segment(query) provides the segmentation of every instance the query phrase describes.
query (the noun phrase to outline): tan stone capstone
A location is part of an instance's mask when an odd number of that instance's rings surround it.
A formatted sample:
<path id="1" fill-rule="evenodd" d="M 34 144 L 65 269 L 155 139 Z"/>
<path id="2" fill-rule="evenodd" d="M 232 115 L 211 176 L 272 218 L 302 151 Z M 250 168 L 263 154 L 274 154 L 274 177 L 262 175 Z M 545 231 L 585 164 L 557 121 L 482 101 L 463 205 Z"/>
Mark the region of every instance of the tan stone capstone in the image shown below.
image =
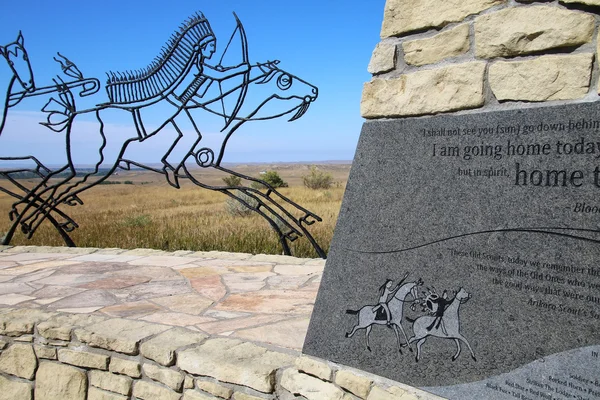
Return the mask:
<path id="1" fill-rule="evenodd" d="M 65 400 L 85 400 L 87 392 L 87 378 L 85 373 L 76 368 L 62 364 L 53 362 L 42 362 L 36 374 L 36 382 L 34 394 L 36 400 L 54 400 L 58 399 Z"/>
<path id="2" fill-rule="evenodd" d="M 407 64 L 419 66 L 435 63 L 451 57 L 455 57 L 464 54 L 469 51 L 470 46 L 469 33 L 470 28 L 468 24 L 463 24 L 428 38 L 402 42 L 404 53 L 404 59 Z"/>
<path id="3" fill-rule="evenodd" d="M 77 366 L 87 368 L 93 368 L 103 370 L 108 370 L 108 365 L 109 357 L 105 355 L 82 351 L 76 351 L 68 349 L 58 349 L 58 358 L 60 362 Z"/>
<path id="4" fill-rule="evenodd" d="M 583 97 L 588 93 L 592 69 L 593 54 L 589 53 L 571 55 L 550 55 L 522 61 L 507 62 L 503 61 L 492 64 L 489 69 L 488 78 L 492 91 L 498 100 L 544 101 L 578 99 Z"/>
<path id="5" fill-rule="evenodd" d="M 155 400 L 159 399 L 164 400 L 180 400 L 181 395 L 167 388 L 151 383 L 144 381 L 135 381 L 133 388 L 133 396 L 143 400 Z"/>
<path id="6" fill-rule="evenodd" d="M 233 393 L 233 390 L 213 382 L 200 380 L 197 380 L 196 383 L 198 388 L 215 396 L 226 399 L 229 399 Z"/>
<path id="7" fill-rule="evenodd" d="M 112 356 L 109 367 L 109 371 L 114 373 L 126 375 L 135 378 L 141 377 L 141 366 L 138 362 L 124 359 Z"/>
<path id="8" fill-rule="evenodd" d="M 219 339 L 210 339 L 201 345 L 190 348 L 177 353 L 177 367 L 191 374 L 209 376 L 221 381 L 246 386 L 265 393 L 272 393 L 274 390 L 276 370 L 283 366 L 290 365 L 294 362 L 294 358 L 286 354 L 274 352 L 253 344 L 231 339 L 217 338 Z"/>
<path id="9" fill-rule="evenodd" d="M 302 356 L 296 359 L 295 365 L 298 370 L 307 374 L 312 375 L 324 380 L 331 380 L 332 369 L 325 363 L 306 356 Z"/>
<path id="10" fill-rule="evenodd" d="M 12 381 L 0 375 L 0 400 L 31 400 L 32 396 L 33 386 L 29 383 L 14 381 Z"/>
<path id="11" fill-rule="evenodd" d="M 363 399 L 366 398 L 373 383 L 373 380 L 367 378 L 362 376 L 359 376 L 349 371 L 341 370 L 336 373 L 335 379 L 335 383 L 341 387 L 347 390 L 357 396 Z"/>
<path id="12" fill-rule="evenodd" d="M 513 7 L 477 17 L 475 21 L 475 50 L 477 57 L 487 58 L 523 55 L 554 48 L 577 46 L 591 41 L 595 26 L 595 18 L 591 15 L 581 12 L 562 9 L 554 7 L 540 5 L 529 7 Z"/>
<path id="13" fill-rule="evenodd" d="M 368 72 L 372 74 L 377 74 L 384 73 L 390 71 L 394 69 L 396 65 L 396 46 L 392 44 L 382 43 L 378 43 L 373 51 L 371 59 L 368 68 Z"/>
<path id="14" fill-rule="evenodd" d="M 376 78 L 364 85 L 361 106 L 361 113 L 364 118 L 394 117 L 416 115 L 421 115 L 475 108 L 483 106 L 484 102 L 483 89 L 485 62 L 473 62 L 420 71 L 405 75 L 392 79 L 380 79 Z"/>
<path id="15" fill-rule="evenodd" d="M 165 331 L 172 327 L 169 326 L 154 324 L 141 321 L 115 318 L 104 321 L 81 328 L 75 330 L 74 333 L 79 340 L 92 346 L 132 355 L 137 353 L 139 343 L 141 340 Z"/>
<path id="16" fill-rule="evenodd" d="M 128 397 L 122 395 L 101 390 L 95 387 L 88 387 L 88 395 L 87 400 L 128 400 Z"/>
<path id="17" fill-rule="evenodd" d="M 35 324 L 46 320 L 56 314 L 55 313 L 51 313 L 36 309 L 16 309 L 3 314 L 0 320 L 0 334 L 10 336 L 20 336 L 23 334 L 32 334 Z"/>
<path id="18" fill-rule="evenodd" d="M 149 364 L 144 364 L 142 368 L 144 374 L 153 380 L 164 384 L 177 392 L 181 392 L 183 387 L 184 375 L 174 370 L 167 368 L 159 367 L 155 365 Z"/>
<path id="19" fill-rule="evenodd" d="M 207 336 L 198 332 L 194 332 L 183 328 L 173 328 L 154 337 L 140 346 L 140 351 L 143 356 L 147 358 L 155 361 L 165 366 L 169 366 L 173 364 L 175 359 L 175 352 L 178 348 L 187 346 L 196 343 L 200 343 L 204 341 Z"/>
<path id="20" fill-rule="evenodd" d="M 338 400 L 342 400 L 344 396 L 344 392 L 336 386 L 332 384 L 302 373 L 292 368 L 288 368 L 283 373 L 280 382 L 281 386 L 293 394 L 298 394 L 303 396 L 310 400 L 319 400 L 323 399 Z"/>
<path id="21" fill-rule="evenodd" d="M 435 27 L 441 27 L 453 22 L 459 22 L 468 16 L 478 13 L 494 6 L 506 3 L 506 0 L 421 0 L 417 1 L 413 0 L 387 0 L 384 15 L 384 19 L 381 32 L 381 38 L 400 35 L 412 31 Z"/>
<path id="22" fill-rule="evenodd" d="M 90 325 L 91 324 L 100 322 L 107 319 L 99 316 L 84 314 L 61 314 L 53 317 L 46 321 L 42 322 L 37 325 L 37 329 L 40 335 L 48 339 L 71 341 L 71 332 L 74 327 Z"/>
<path id="23" fill-rule="evenodd" d="M 89 377 L 90 385 L 109 391 L 118 393 L 126 396 L 130 394 L 132 383 L 132 379 L 129 377 L 96 370 L 89 371 Z"/>
<path id="24" fill-rule="evenodd" d="M 26 344 L 14 344 L 0 354 L 0 371 L 22 378 L 30 380 L 34 378 L 36 369 L 38 364 L 32 345 Z"/>

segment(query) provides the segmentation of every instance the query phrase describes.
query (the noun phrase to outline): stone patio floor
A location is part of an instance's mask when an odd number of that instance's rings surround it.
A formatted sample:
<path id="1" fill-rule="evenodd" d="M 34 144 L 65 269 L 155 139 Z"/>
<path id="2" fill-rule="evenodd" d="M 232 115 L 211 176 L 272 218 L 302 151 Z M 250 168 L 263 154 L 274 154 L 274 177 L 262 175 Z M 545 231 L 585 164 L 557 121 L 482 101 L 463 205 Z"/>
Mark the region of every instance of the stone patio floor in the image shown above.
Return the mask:
<path id="1" fill-rule="evenodd" d="M 325 262 L 319 259 L 302 259 L 284 256 L 256 255 L 236 253 L 179 251 L 172 253 L 143 249 L 134 250 L 21 246 L 14 247 L 0 246 L 0 305 L 15 308 L 36 308 L 73 313 L 85 313 L 147 321 L 189 328 L 214 336 L 228 336 L 299 351 L 302 347 Z"/>

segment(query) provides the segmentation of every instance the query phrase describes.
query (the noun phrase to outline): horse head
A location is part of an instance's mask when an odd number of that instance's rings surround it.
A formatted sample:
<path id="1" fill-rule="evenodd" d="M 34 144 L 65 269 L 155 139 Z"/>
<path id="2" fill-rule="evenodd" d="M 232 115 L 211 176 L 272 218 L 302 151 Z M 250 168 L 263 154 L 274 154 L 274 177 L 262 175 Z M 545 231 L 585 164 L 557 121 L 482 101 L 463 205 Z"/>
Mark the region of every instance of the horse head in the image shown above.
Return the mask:
<path id="1" fill-rule="evenodd" d="M 464 303 L 465 303 L 473 296 L 461 287 L 457 293 L 456 294 L 455 299 L 457 299 L 461 304 Z"/>
<path id="2" fill-rule="evenodd" d="M 16 79 L 26 92 L 33 92 L 35 89 L 33 74 L 31 66 L 27 52 L 24 46 L 24 41 L 23 36 L 20 31 L 18 37 L 15 42 L 12 42 L 5 46 L 0 46 L 0 53 L 6 60 Z"/>
<path id="3" fill-rule="evenodd" d="M 278 67 L 279 60 L 264 62 L 252 67 L 251 73 L 259 73 L 259 75 L 251 78 L 251 82 L 260 85 L 265 85 L 272 93 L 256 109 L 254 114 L 262 110 L 265 105 L 273 100 L 279 100 L 284 101 L 282 105 L 284 109 L 278 114 L 267 116 L 259 119 L 265 119 L 276 118 L 296 111 L 289 120 L 290 122 L 298 119 L 305 114 L 312 102 L 316 100 L 318 96 L 318 89 L 314 86 L 296 76 L 289 73 L 283 70 Z"/>

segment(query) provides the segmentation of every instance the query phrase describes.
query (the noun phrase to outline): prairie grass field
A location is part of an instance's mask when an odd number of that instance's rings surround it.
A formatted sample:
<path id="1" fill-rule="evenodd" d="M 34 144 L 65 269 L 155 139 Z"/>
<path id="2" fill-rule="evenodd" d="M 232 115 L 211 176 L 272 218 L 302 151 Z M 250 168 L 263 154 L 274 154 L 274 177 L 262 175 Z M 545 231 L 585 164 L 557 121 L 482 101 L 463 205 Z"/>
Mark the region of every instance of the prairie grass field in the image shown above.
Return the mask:
<path id="1" fill-rule="evenodd" d="M 164 176 L 141 170 L 124 171 L 108 178 L 109 183 L 96 186 L 80 195 L 83 205 L 69 206 L 64 205 L 60 208 L 77 222 L 79 227 L 69 234 L 78 246 L 87 247 L 132 249 L 137 248 L 149 248 L 170 251 L 183 250 L 240 252 L 258 254 L 281 254 L 282 250 L 276 234 L 264 218 L 254 212 L 247 216 L 232 215 L 226 203 L 228 197 L 221 193 L 197 187 L 187 180 L 181 180 L 181 189 L 175 189 L 168 185 Z M 230 168 L 242 174 L 256 177 L 260 176 L 261 171 L 274 170 L 289 184 L 289 188 L 279 188 L 279 192 L 305 208 L 320 216 L 324 220 L 307 227 L 312 235 L 326 252 L 329 248 L 347 180 L 350 167 L 348 163 L 318 165 L 319 170 L 330 173 L 334 179 L 334 185 L 328 189 L 314 190 L 303 187 L 302 176 L 308 174 L 310 166 L 303 164 L 261 164 L 239 165 Z M 48 221 L 44 221 L 30 240 L 18 230 L 10 245 L 37 245 L 64 246 L 64 241 Z M 0 192 L 0 238 L 9 230 L 11 223 L 7 215 L 16 199 Z M 292 254 L 298 257 L 317 257 L 307 239 L 301 238 L 291 243 Z M 194 175 L 201 178 L 204 184 L 222 185 L 223 174 L 200 169 L 194 171 Z M 27 186 L 35 184 L 34 180 L 23 179 L 20 183 Z M 9 188 L 8 181 L 0 181 L 0 185 Z"/>

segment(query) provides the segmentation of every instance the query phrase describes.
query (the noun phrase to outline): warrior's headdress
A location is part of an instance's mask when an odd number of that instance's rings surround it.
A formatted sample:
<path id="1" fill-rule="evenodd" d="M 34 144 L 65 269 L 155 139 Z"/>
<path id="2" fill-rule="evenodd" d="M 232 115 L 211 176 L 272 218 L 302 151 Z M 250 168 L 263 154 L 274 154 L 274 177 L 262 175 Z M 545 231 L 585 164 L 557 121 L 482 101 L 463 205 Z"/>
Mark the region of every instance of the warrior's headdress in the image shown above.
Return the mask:
<path id="1" fill-rule="evenodd" d="M 106 88 L 111 104 L 128 104 L 151 99 L 163 93 L 175 84 L 180 77 L 188 71 L 191 63 L 200 50 L 201 46 L 209 40 L 214 38 L 214 33 L 208 21 L 202 13 L 197 13 L 182 24 L 178 30 L 173 34 L 167 43 L 161 50 L 161 52 L 150 65 L 143 69 L 123 72 L 109 72 Z"/>

